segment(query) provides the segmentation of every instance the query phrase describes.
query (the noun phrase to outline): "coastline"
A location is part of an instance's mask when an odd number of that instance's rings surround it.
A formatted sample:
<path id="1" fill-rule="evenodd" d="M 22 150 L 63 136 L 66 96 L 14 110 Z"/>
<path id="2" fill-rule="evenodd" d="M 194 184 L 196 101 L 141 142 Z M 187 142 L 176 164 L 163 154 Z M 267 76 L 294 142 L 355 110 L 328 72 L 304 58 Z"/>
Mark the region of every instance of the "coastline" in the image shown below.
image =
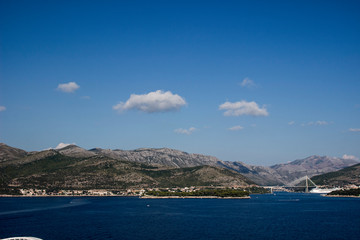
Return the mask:
<path id="1" fill-rule="evenodd" d="M 129 195 L 125 196 L 121 195 L 31 195 L 33 196 L 27 195 L 0 195 L 0 199 L 2 197 L 6 198 L 7 197 L 20 197 L 18 198 L 25 197 L 25 198 L 28 197 L 30 198 L 35 197 L 140 197 L 137 195 L 132 195 L 134 196 Z"/>
<path id="2" fill-rule="evenodd" d="M 140 198 L 147 199 L 186 199 L 184 198 L 191 199 L 205 199 L 203 198 L 210 199 L 248 199 L 252 198 L 250 196 L 240 197 L 227 197 L 209 196 L 152 196 L 148 195 L 146 196 L 140 196 Z"/>
<path id="3" fill-rule="evenodd" d="M 184 198 L 191 199 L 251 199 L 251 197 L 250 196 L 240 197 L 228 197 L 208 196 L 140 196 L 136 195 L 132 196 L 110 195 L 103 195 L 105 196 L 97 195 L 36 195 L 32 196 L 26 195 L 0 195 L 0 198 L 9 198 L 13 197 L 20 198 L 26 198 L 47 197 L 137 197 L 143 199 L 186 199 Z"/>
<path id="4" fill-rule="evenodd" d="M 360 198 L 360 196 L 348 195 L 323 195 L 326 197 L 337 197 L 340 198 L 338 197 L 351 198 Z"/>

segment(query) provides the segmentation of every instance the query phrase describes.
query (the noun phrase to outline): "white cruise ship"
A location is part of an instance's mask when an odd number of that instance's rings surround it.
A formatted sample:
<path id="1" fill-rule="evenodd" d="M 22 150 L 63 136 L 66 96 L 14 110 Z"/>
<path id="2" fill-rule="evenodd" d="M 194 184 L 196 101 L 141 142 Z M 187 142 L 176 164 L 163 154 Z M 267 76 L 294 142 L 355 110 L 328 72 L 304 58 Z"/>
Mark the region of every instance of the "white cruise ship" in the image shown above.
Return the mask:
<path id="1" fill-rule="evenodd" d="M 326 194 L 336 190 L 339 190 L 339 188 L 330 188 L 332 189 L 326 188 L 319 188 L 317 187 L 315 188 L 311 190 L 310 189 L 310 193 L 315 193 Z"/>

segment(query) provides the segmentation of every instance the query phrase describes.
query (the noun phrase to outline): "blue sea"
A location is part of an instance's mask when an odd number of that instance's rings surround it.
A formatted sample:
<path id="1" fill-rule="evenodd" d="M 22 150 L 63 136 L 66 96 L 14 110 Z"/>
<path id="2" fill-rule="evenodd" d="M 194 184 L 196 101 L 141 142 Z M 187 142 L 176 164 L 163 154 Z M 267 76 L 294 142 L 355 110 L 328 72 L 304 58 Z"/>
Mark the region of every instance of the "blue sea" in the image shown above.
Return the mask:
<path id="1" fill-rule="evenodd" d="M 31 236 L 41 238 L 45 240 L 76 239 L 169 239 L 173 240 L 182 239 L 207 239 L 274 239 L 278 240 L 287 239 L 360 239 L 360 198 L 333 198 L 323 197 L 317 194 L 293 193 L 276 193 L 276 195 L 252 195 L 250 199 L 142 199 L 131 197 L 28 197 L 0 198 L 0 238 L 16 236 Z"/>

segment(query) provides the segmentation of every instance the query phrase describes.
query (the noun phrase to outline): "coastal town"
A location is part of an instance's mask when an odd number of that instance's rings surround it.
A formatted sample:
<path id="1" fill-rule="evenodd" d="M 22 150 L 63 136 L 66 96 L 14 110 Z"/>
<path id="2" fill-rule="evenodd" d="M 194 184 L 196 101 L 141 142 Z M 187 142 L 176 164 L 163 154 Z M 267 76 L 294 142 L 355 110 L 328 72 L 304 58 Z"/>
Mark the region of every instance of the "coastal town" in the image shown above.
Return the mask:
<path id="1" fill-rule="evenodd" d="M 153 191 L 157 191 L 180 192 L 193 192 L 202 189 L 201 187 L 197 187 L 191 186 L 192 187 L 176 188 L 148 188 L 120 190 L 93 189 L 87 190 L 57 190 L 35 189 L 20 189 L 20 196 L 25 196 L 29 197 L 34 196 L 143 196 L 146 192 Z"/>
<path id="2" fill-rule="evenodd" d="M 211 188 L 203 186 L 192 186 L 188 187 L 160 188 L 132 188 L 124 190 L 119 190 L 111 189 L 113 190 L 103 189 L 75 190 L 63 189 L 56 190 L 38 189 L 34 188 L 24 189 L 19 189 L 19 194 L 15 195 L 0 195 L 3 196 L 12 196 L 35 197 L 47 197 L 56 196 L 60 197 L 73 196 L 113 196 L 136 197 L 134 196 L 140 197 L 154 193 L 166 193 L 166 195 L 177 195 L 182 194 L 195 195 L 197 192 L 210 190 L 217 191 L 223 191 L 227 190 L 236 191 L 247 191 L 250 193 L 270 193 L 270 189 L 255 186 L 244 188 L 246 187 L 234 187 L 230 188 L 216 187 Z M 277 192 L 282 188 L 276 188 Z M 287 189 L 281 189 L 284 191 Z"/>

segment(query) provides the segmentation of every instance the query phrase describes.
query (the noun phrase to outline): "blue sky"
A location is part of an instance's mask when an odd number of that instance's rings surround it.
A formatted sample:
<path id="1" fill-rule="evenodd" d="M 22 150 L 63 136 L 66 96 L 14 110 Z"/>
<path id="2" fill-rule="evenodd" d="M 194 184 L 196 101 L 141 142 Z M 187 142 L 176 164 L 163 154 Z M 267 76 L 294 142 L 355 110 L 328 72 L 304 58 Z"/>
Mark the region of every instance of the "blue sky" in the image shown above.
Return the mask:
<path id="1" fill-rule="evenodd" d="M 359 1 L 121 1 L 0 1 L 0 142 L 27 150 L 40 150 L 55 146 L 59 143 L 74 143 L 85 148 L 134 149 L 144 147 L 169 147 L 193 153 L 213 155 L 223 160 L 242 161 L 249 164 L 268 165 L 303 158 L 314 154 L 353 158 L 360 158 L 360 6 Z"/>

